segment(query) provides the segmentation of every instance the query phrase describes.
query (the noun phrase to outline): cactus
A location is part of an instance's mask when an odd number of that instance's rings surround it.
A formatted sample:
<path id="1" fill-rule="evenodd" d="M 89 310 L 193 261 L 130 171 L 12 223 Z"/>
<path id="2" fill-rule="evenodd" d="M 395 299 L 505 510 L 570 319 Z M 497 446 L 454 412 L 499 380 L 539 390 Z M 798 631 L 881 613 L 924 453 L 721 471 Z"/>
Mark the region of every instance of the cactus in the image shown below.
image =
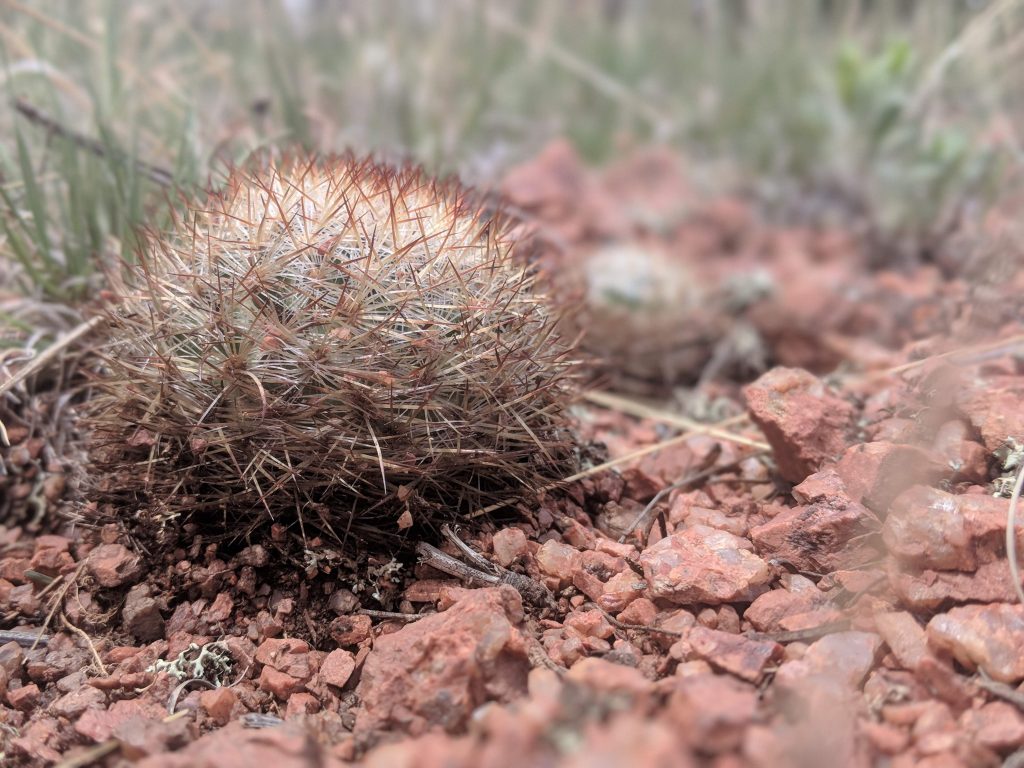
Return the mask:
<path id="1" fill-rule="evenodd" d="M 323 158 L 293 156 L 234 171 L 224 187 L 176 218 L 169 230 L 145 235 L 136 266 L 124 268 L 104 309 L 110 336 L 93 397 L 82 419 L 91 436 L 91 464 L 99 510 L 134 514 L 153 525 L 189 521 L 228 533 L 242 534 L 268 519 L 315 528 L 343 541 L 401 536 L 495 501 L 507 500 L 571 469 L 574 453 L 567 415 L 579 370 L 572 344 L 558 334 L 562 312 L 540 292 L 534 272 L 517 254 L 501 215 L 485 216 L 457 182 L 437 182 L 415 167 L 393 168 L 348 155 Z"/>

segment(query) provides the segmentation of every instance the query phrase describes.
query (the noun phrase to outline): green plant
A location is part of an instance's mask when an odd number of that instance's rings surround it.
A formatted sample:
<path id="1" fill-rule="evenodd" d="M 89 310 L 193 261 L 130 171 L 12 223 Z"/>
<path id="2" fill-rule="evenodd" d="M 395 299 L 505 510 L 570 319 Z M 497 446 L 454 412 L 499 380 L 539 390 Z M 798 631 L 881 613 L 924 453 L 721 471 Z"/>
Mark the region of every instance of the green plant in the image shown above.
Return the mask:
<path id="1" fill-rule="evenodd" d="M 555 333 L 559 313 L 534 288 L 533 275 L 514 255 L 502 221 L 482 217 L 457 185 L 437 183 L 415 168 L 398 170 L 345 156 L 316 160 L 298 156 L 234 172 L 224 189 L 190 206 L 166 231 L 149 233 L 108 310 L 110 343 L 102 354 L 103 372 L 83 423 L 92 433 L 92 468 L 116 514 L 138 510 L 150 527 L 188 519 L 226 535 L 241 535 L 266 520 L 298 521 L 343 539 L 394 536 L 541 484 L 542 478 L 566 471 L 572 455 L 565 419 L 575 366 L 570 347 Z"/>

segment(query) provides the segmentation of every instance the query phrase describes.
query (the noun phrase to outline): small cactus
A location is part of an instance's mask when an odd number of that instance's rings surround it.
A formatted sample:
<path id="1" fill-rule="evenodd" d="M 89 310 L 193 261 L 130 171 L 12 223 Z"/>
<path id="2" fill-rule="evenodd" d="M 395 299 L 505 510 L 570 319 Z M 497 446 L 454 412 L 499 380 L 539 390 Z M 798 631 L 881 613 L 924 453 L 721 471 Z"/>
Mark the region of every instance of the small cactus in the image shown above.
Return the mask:
<path id="1" fill-rule="evenodd" d="M 561 313 L 536 289 L 534 273 L 515 253 L 501 218 L 483 216 L 457 183 L 435 181 L 417 169 L 387 167 L 349 156 L 314 159 L 297 156 L 233 172 L 224 188 L 176 219 L 169 231 L 146 235 L 135 267 L 125 269 L 105 310 L 111 338 L 85 422 L 91 434 L 91 461 L 99 506 L 163 524 L 186 519 L 240 535 L 267 518 L 310 527 L 342 540 L 389 537 L 511 497 L 571 470 L 573 451 L 566 420 L 577 369 L 572 347 L 557 333 Z"/>

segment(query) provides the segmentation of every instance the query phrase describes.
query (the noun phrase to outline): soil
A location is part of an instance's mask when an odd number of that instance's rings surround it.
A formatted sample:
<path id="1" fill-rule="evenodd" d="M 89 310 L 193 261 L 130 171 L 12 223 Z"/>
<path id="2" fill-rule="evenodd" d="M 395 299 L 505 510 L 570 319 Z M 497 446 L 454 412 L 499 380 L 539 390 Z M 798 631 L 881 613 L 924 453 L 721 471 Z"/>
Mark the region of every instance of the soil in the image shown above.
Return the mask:
<path id="1" fill-rule="evenodd" d="M 683 161 L 659 149 L 643 152 L 604 172 L 588 171 L 564 144 L 509 174 L 504 191 L 534 233 L 557 290 L 573 291 L 587 259 L 609 242 L 641 243 L 687 274 L 691 304 L 669 308 L 697 330 L 680 356 L 673 337 L 643 358 L 672 357 L 672 366 L 623 364 L 627 349 L 603 338 L 603 385 L 631 397 L 591 397 L 580 405 L 580 440 L 603 445 L 609 460 L 624 460 L 452 534 L 491 564 L 476 563 L 448 537 L 431 543 L 477 571 L 475 580 L 435 555 L 352 557 L 279 522 L 243 541 L 213 540 L 186 527 L 177 548 L 147 552 L 124 525 L 91 530 L 75 524 L 75 488 L 80 459 L 57 441 L 65 403 L 56 397 L 4 415 L 9 438 L 0 490 L 6 523 L 0 530 L 0 741 L 5 765 L 200 766 L 643 766 L 997 766 L 1024 759 L 1024 619 L 1005 551 L 1010 489 L 1024 442 L 1024 349 L 1019 322 L 1024 270 L 996 268 L 1007 260 L 998 213 L 957 244 L 966 256 L 885 270 L 852 233 L 767 222 L 742 198 L 708 198 L 689 186 Z M 683 429 L 687 415 L 718 419 L 713 429 Z M 743 277 L 762 287 L 744 294 Z"/>

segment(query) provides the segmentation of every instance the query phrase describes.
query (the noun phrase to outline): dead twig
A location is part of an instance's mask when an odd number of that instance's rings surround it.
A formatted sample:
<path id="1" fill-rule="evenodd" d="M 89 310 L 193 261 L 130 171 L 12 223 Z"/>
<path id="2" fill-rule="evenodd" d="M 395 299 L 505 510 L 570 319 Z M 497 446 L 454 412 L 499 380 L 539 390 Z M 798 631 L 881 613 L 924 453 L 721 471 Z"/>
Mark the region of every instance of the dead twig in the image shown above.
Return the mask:
<path id="1" fill-rule="evenodd" d="M 10 642 L 14 642 L 23 647 L 30 648 L 34 648 L 39 641 L 47 645 L 52 637 L 42 634 L 42 627 L 39 632 L 31 632 L 12 630 L 0 630 L 0 645 Z"/>
<path id="2" fill-rule="evenodd" d="M 846 619 L 841 619 L 807 629 L 773 633 L 748 632 L 746 636 L 752 639 L 773 641 L 782 644 L 793 642 L 802 642 L 813 641 L 834 633 L 849 630 L 850 622 Z"/>
<path id="3" fill-rule="evenodd" d="M 80 628 L 72 624 L 62 612 L 60 615 L 62 623 L 66 628 L 84 639 L 102 676 L 109 676 L 109 673 L 102 661 L 89 635 Z"/>
<path id="4" fill-rule="evenodd" d="M 674 491 L 689 487 L 701 481 L 736 467 L 748 459 L 763 455 L 765 451 L 760 451 L 756 453 L 746 455 L 720 466 L 713 466 L 699 470 L 664 488 L 655 495 L 624 533 L 619 537 L 618 542 L 622 543 L 639 528 L 643 529 L 645 536 L 654 510 L 663 498 Z M 710 462 L 715 461 L 721 451 L 709 455 Z"/>
<path id="5" fill-rule="evenodd" d="M 396 620 L 412 622 L 433 614 L 414 614 L 386 611 L 367 609 L 360 609 L 358 613 L 382 620 Z"/>
<path id="6" fill-rule="evenodd" d="M 997 697 L 1007 701 L 1024 711 L 1024 694 L 1011 686 L 992 679 L 982 674 L 973 678 L 972 681 L 976 686 L 988 692 Z"/>
<path id="7" fill-rule="evenodd" d="M 640 631 L 659 634 L 674 637 L 684 637 L 685 633 L 680 631 L 663 629 L 656 627 L 644 625 L 626 623 L 619 620 L 613 616 L 600 606 L 595 603 L 589 603 L 588 605 L 592 606 L 600 611 L 608 622 L 614 627 L 626 631 Z"/>

